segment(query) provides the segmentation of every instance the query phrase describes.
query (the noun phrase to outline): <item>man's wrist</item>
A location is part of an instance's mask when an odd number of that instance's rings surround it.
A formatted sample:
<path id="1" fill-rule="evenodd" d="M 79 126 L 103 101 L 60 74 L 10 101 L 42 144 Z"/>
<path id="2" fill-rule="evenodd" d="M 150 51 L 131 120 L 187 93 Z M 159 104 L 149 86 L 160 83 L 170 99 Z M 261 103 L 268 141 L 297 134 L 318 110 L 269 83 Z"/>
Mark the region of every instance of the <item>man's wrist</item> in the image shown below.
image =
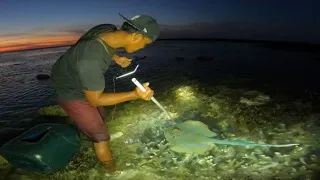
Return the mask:
<path id="1" fill-rule="evenodd" d="M 131 93 L 130 93 L 132 98 L 135 100 L 138 99 L 138 96 L 136 92 L 135 91 L 131 91 Z"/>

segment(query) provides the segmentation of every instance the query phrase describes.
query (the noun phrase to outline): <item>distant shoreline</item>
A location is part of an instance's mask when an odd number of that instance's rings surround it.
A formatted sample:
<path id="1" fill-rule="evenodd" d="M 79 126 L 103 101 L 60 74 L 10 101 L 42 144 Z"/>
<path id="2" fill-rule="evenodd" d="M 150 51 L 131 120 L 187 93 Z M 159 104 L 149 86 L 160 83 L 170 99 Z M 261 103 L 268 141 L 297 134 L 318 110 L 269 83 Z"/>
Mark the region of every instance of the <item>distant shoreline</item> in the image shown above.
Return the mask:
<path id="1" fill-rule="evenodd" d="M 301 51 L 306 51 L 319 53 L 320 49 L 320 44 L 315 44 L 303 42 L 298 42 L 282 41 L 262 40 L 255 40 L 237 39 L 233 39 L 213 38 L 204 39 L 188 38 L 183 38 L 181 39 L 158 39 L 157 42 L 160 41 L 210 41 L 215 42 L 213 41 L 222 42 L 247 43 L 258 44 L 260 44 L 260 46 L 269 48 L 278 49 L 282 49 L 289 50 L 289 49 Z M 11 53 L 25 51 L 37 50 L 55 48 L 72 46 L 74 44 L 70 44 L 68 45 L 63 45 L 47 47 L 36 48 L 19 50 L 8 51 L 0 53 L 0 55 L 6 53 Z"/>
<path id="2" fill-rule="evenodd" d="M 30 51 L 34 50 L 49 49 L 62 47 L 66 47 L 74 45 L 72 44 L 68 45 L 64 45 L 54 46 L 47 47 L 33 48 L 27 49 L 17 50 L 2 52 L 1 51 L 0 55 L 6 53 L 12 53 L 17 52 Z"/>

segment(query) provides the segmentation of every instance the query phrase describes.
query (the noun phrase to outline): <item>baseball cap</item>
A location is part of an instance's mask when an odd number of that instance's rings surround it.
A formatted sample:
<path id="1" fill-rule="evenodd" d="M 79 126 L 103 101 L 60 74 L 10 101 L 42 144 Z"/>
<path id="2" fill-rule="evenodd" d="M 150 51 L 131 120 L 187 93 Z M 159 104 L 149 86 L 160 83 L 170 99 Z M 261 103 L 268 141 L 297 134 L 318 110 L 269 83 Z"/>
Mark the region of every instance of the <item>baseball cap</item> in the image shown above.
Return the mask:
<path id="1" fill-rule="evenodd" d="M 158 24 L 156 20 L 152 17 L 151 16 L 142 14 L 143 15 L 137 15 L 129 19 L 123 16 L 122 14 L 118 13 L 125 21 L 140 32 L 153 41 L 155 41 L 158 37 L 160 33 L 160 29 Z"/>

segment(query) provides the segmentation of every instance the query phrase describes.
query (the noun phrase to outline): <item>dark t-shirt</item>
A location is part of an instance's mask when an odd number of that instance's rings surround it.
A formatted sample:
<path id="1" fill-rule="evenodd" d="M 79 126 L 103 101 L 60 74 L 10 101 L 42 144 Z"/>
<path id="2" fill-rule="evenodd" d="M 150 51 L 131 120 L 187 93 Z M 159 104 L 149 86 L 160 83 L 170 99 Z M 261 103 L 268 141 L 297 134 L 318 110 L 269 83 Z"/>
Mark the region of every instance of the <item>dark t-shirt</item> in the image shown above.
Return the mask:
<path id="1" fill-rule="evenodd" d="M 66 101 L 67 100 L 81 100 L 86 101 L 83 90 L 93 91 L 97 91 L 105 89 L 105 83 L 104 74 L 107 70 L 112 60 L 113 55 L 115 50 L 102 40 L 96 37 L 87 40 L 83 40 L 78 42 L 69 49 L 67 50 L 65 54 L 58 59 L 53 66 L 51 74 L 53 86 L 57 97 L 57 99 Z"/>

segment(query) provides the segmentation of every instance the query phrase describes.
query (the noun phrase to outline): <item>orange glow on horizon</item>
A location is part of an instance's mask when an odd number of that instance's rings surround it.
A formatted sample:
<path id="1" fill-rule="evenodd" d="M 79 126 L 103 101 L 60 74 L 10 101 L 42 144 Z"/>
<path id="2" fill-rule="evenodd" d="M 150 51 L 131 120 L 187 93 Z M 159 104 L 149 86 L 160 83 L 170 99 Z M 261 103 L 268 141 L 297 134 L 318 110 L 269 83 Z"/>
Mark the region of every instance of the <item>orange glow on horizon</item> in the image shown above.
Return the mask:
<path id="1" fill-rule="evenodd" d="M 69 34 L 65 35 L 37 35 L 25 36 L 21 35 L 21 36 L 0 37 L 0 53 L 9 52 L 13 51 L 26 50 L 38 48 L 42 48 L 58 46 L 71 45 L 75 43 L 80 37 L 80 35 L 72 35 Z"/>

